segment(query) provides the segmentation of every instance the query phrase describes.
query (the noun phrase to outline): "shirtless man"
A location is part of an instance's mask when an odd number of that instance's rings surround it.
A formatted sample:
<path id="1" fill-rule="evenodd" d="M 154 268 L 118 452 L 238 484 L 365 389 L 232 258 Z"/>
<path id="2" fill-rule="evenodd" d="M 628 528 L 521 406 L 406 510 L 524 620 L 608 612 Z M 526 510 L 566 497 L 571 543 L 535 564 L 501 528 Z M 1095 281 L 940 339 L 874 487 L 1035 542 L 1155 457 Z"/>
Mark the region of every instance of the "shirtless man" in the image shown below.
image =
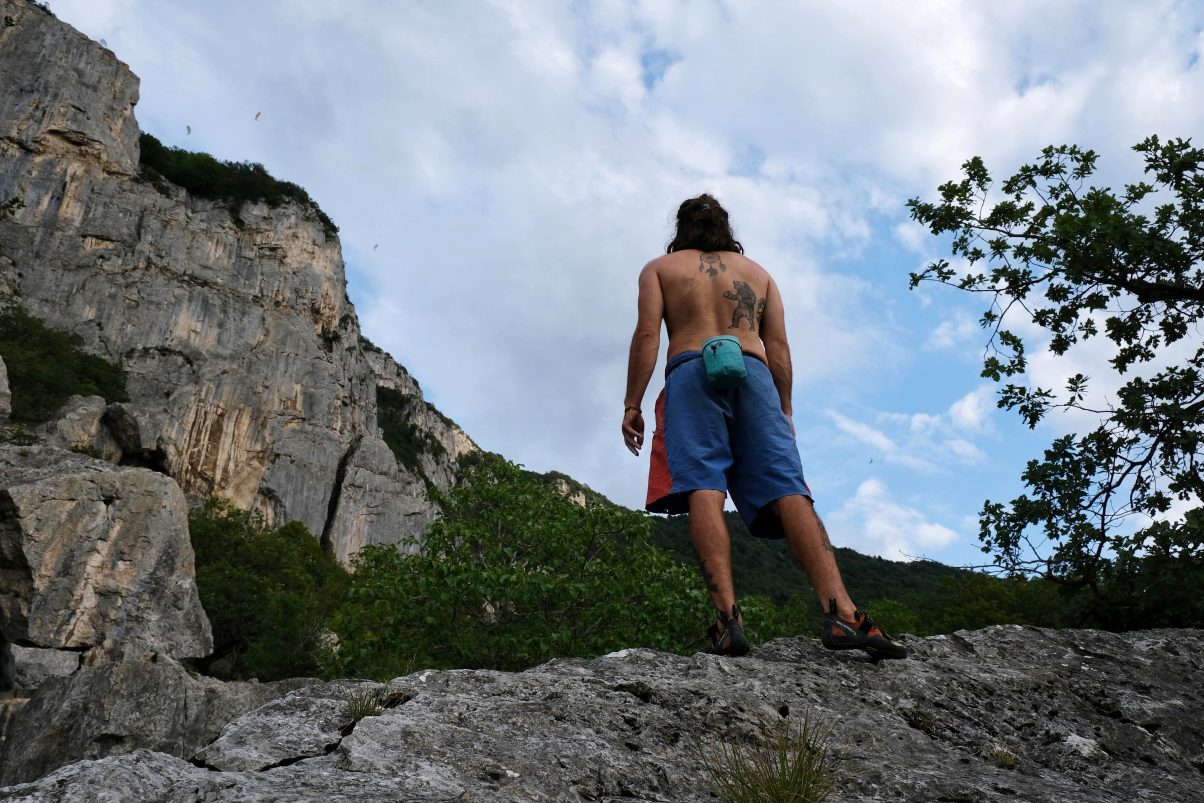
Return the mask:
<path id="1" fill-rule="evenodd" d="M 827 614 L 821 640 L 830 649 L 864 649 L 874 658 L 906 658 L 906 651 L 854 605 L 843 584 L 825 528 L 815 512 L 796 448 L 791 402 L 792 368 L 781 294 L 769 273 L 744 255 L 742 246 L 734 238 L 726 212 L 714 197 L 706 194 L 684 201 L 678 210 L 676 232 L 664 255 L 646 264 L 639 277 L 638 317 L 631 345 L 622 432 L 627 446 L 637 457 L 645 439 L 642 400 L 658 358 L 662 319 L 669 337 L 665 387 L 656 403 L 656 431 L 653 438 L 647 509 L 652 512 L 689 513 L 690 537 L 717 614 L 710 653 L 741 656 L 749 650 L 733 588 L 729 534 L 722 514 L 728 492 L 753 536 L 786 539 L 792 553 L 807 574 Z M 742 385 L 722 391 L 710 385 L 700 349 L 704 341 L 717 334 L 738 337 L 747 373 Z"/>

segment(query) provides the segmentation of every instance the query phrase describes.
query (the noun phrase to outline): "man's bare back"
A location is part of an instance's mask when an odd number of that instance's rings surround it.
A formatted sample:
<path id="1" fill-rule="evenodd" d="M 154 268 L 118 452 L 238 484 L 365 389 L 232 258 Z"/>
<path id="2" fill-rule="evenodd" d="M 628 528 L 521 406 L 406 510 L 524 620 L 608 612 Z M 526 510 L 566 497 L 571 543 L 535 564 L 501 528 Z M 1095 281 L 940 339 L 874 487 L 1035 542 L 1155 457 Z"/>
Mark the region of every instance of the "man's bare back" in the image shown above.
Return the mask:
<path id="1" fill-rule="evenodd" d="M 739 337 L 744 352 L 766 361 L 762 331 L 772 280 L 767 272 L 755 262 L 735 252 L 705 252 L 689 249 L 662 256 L 649 263 L 645 270 L 653 273 L 659 283 L 664 305 L 663 316 L 669 336 L 668 358 L 686 351 L 697 350 L 707 338 L 721 334 Z"/>
<path id="2" fill-rule="evenodd" d="M 767 364 L 780 397 L 783 411 L 791 417 L 792 367 L 781 296 L 771 276 L 759 264 L 737 252 L 684 249 L 654 259 L 646 265 L 639 276 L 639 312 L 629 365 L 627 409 L 637 409 L 656 361 L 662 320 L 669 334 L 668 357 L 700 349 L 704 339 L 718 335 L 738 336 L 743 351 Z M 636 454 L 643 441 L 642 419 L 633 427 L 634 419 L 623 424 L 629 447 Z"/>

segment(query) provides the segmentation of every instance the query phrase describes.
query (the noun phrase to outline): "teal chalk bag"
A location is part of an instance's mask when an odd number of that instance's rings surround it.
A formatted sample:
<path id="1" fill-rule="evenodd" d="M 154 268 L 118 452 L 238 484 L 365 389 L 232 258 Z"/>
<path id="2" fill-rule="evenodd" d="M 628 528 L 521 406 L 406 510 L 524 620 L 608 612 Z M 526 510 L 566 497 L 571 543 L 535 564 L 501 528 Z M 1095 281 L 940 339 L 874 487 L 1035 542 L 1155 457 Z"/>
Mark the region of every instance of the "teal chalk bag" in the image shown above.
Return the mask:
<path id="1" fill-rule="evenodd" d="M 702 343 L 702 352 L 709 382 L 716 389 L 729 390 L 739 386 L 746 378 L 747 372 L 739 339 L 735 336 L 723 335 L 709 338 Z"/>

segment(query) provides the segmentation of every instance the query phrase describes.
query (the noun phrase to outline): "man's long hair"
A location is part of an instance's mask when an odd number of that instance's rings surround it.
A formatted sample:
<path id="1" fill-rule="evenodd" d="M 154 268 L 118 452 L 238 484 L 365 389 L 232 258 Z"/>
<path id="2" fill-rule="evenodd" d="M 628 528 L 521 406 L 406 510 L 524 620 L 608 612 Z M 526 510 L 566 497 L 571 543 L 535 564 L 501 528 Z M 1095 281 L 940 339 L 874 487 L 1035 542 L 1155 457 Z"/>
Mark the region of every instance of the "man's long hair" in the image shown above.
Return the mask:
<path id="1" fill-rule="evenodd" d="M 728 214 L 714 197 L 709 194 L 703 194 L 695 198 L 688 199 L 681 204 L 677 212 L 676 231 L 674 237 L 667 246 L 667 253 L 688 249 L 699 249 L 703 251 L 734 251 L 742 254 L 744 250 L 742 246 L 734 237 L 730 224 Z"/>

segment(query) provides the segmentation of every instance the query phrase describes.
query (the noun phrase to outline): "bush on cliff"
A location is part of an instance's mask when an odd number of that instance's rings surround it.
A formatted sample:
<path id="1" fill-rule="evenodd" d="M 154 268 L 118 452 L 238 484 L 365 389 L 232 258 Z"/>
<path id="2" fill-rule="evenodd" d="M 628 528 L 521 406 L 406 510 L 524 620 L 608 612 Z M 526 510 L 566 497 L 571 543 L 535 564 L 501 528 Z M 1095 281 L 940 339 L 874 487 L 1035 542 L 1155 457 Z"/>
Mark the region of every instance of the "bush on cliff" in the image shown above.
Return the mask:
<path id="1" fill-rule="evenodd" d="M 421 456 L 428 453 L 438 459 L 446 457 L 446 450 L 440 442 L 414 425 L 412 404 L 424 405 L 433 411 L 432 407 L 420 398 L 416 401 L 397 390 L 383 386 L 376 386 L 377 419 L 383 440 L 399 461 L 425 482 L 428 488 L 433 486 L 422 467 Z M 450 425 L 450 420 L 444 419 Z"/>
<path id="2" fill-rule="evenodd" d="M 641 646 L 681 651 L 702 632 L 710 605 L 694 571 L 677 565 L 666 553 L 649 545 L 649 524 L 644 515 L 606 504 L 578 505 L 513 464 L 489 456 L 469 470 L 463 484 L 446 494 L 433 494 L 445 514 L 422 538 L 423 554 L 405 555 L 390 547 L 368 547 L 359 553 L 347 598 L 333 624 L 339 638 L 339 649 L 328 657 L 331 672 L 387 679 L 422 667 L 520 669 L 560 656 L 592 657 L 621 648 Z"/>
<path id="3" fill-rule="evenodd" d="M 39 423 L 51 420 L 66 400 L 74 394 L 103 396 L 109 402 L 126 401 L 125 376 L 122 369 L 97 356 L 85 353 L 77 336 L 47 327 L 42 320 L 15 306 L 0 313 L 0 353 L 6 366 L 11 393 L 12 420 L 30 423 Z"/>
<path id="4" fill-rule="evenodd" d="M 204 664 L 209 670 L 230 678 L 257 678 L 267 680 L 319 674 L 318 643 L 348 583 L 348 572 L 322 548 L 317 538 L 297 522 L 266 528 L 259 517 L 213 499 L 191 511 L 189 517 L 190 536 L 196 556 L 196 577 L 201 600 L 212 625 L 215 651 Z"/>
<path id="5" fill-rule="evenodd" d="M 262 201 L 273 207 L 277 207 L 290 200 L 313 211 L 321 222 L 327 237 L 335 237 L 339 228 L 302 187 L 294 183 L 277 179 L 270 175 L 261 163 L 221 161 L 206 153 L 192 152 L 179 148 L 166 146 L 153 136 L 144 132 L 140 139 L 140 165 L 157 188 L 161 177 L 199 197 L 228 201 L 232 219 L 241 223 L 238 213 L 244 201 Z"/>

